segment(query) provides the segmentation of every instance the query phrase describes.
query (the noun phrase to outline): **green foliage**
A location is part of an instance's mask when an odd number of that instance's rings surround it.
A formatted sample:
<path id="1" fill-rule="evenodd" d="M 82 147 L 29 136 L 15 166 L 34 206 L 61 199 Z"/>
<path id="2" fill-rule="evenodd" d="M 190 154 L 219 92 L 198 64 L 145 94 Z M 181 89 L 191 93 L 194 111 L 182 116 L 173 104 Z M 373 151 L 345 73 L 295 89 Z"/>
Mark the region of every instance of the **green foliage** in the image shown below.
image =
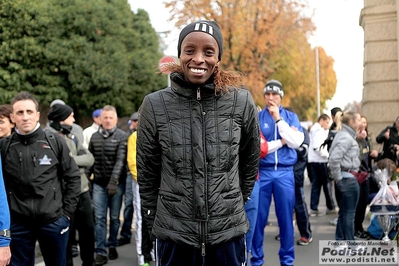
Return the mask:
<path id="1" fill-rule="evenodd" d="M 101 1 L 89 0 L 67 0 L 63 1 L 49 0 L 3 0 L 0 6 L 0 102 L 7 103 L 18 91 L 25 90 L 35 94 L 42 105 L 47 106 L 55 98 L 61 98 L 74 108 L 75 116 L 80 117 L 90 116 L 92 111 L 107 104 L 115 105 L 120 116 L 129 115 L 139 107 L 144 96 L 167 85 L 166 78 L 157 73 L 156 65 L 161 57 L 158 47 L 158 37 L 151 25 L 146 11 L 140 10 L 135 15 L 126 1 L 118 0 Z"/>

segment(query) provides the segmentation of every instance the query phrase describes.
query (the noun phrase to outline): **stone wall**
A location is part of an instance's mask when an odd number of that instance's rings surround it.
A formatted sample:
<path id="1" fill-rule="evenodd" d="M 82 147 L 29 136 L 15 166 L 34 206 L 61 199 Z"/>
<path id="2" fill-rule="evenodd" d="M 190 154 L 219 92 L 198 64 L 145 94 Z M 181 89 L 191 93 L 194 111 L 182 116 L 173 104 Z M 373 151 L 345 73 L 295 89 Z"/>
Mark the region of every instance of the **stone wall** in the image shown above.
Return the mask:
<path id="1" fill-rule="evenodd" d="M 399 74 L 398 63 L 398 23 L 397 16 L 398 6 L 395 0 L 364 0 L 364 7 L 360 15 L 360 24 L 364 30 L 364 64 L 362 110 L 363 114 L 368 118 L 369 127 L 369 131 L 373 133 L 374 138 L 388 125 L 392 125 L 399 113 L 399 101 L 398 78 Z"/>

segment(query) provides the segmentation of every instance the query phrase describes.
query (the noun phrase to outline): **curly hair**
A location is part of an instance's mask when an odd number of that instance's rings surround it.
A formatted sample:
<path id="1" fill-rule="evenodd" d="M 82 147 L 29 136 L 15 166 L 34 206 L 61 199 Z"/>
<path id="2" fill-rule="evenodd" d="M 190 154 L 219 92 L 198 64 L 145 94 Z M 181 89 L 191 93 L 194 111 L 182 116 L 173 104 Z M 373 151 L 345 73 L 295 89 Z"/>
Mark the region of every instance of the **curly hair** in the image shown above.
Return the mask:
<path id="1" fill-rule="evenodd" d="M 240 87 L 244 87 L 244 81 L 245 79 L 241 72 L 226 70 L 221 70 L 217 66 L 213 74 L 214 81 L 215 87 L 215 93 L 222 92 L 227 93 L 229 87 L 239 88 Z M 179 64 L 175 63 L 169 63 L 162 66 L 162 70 L 165 72 L 177 73 L 184 74 L 183 68 Z"/>

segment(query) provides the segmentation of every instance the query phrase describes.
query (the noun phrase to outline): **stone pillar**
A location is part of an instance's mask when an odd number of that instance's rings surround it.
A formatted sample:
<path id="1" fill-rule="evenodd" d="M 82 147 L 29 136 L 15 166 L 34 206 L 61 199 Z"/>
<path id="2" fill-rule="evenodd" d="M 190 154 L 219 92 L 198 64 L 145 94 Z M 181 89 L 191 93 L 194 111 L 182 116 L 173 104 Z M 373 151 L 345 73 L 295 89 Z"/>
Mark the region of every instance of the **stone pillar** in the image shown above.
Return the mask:
<path id="1" fill-rule="evenodd" d="M 399 102 L 398 79 L 399 74 L 398 59 L 399 48 L 397 44 L 398 32 L 399 27 L 397 17 L 399 5 L 393 0 L 364 0 L 364 7 L 360 15 L 360 24 L 364 30 L 364 64 L 363 85 L 362 112 L 368 119 L 369 127 L 369 131 L 373 133 L 373 140 L 388 125 L 392 125 L 399 113 Z"/>

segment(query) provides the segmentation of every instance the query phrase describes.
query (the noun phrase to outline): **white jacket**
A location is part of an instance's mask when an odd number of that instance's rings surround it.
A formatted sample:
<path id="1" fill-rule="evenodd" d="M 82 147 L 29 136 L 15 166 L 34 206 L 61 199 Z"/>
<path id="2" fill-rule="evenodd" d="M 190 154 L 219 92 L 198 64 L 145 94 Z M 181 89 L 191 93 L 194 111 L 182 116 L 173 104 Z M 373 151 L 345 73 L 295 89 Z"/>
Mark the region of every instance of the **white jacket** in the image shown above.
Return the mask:
<path id="1" fill-rule="evenodd" d="M 328 128 L 327 130 L 322 127 L 319 123 L 316 123 L 311 127 L 309 135 L 310 139 L 310 145 L 308 155 L 308 162 L 327 163 L 329 155 L 326 149 L 324 150 L 320 150 L 320 147 L 323 142 L 327 139 L 328 135 Z"/>

